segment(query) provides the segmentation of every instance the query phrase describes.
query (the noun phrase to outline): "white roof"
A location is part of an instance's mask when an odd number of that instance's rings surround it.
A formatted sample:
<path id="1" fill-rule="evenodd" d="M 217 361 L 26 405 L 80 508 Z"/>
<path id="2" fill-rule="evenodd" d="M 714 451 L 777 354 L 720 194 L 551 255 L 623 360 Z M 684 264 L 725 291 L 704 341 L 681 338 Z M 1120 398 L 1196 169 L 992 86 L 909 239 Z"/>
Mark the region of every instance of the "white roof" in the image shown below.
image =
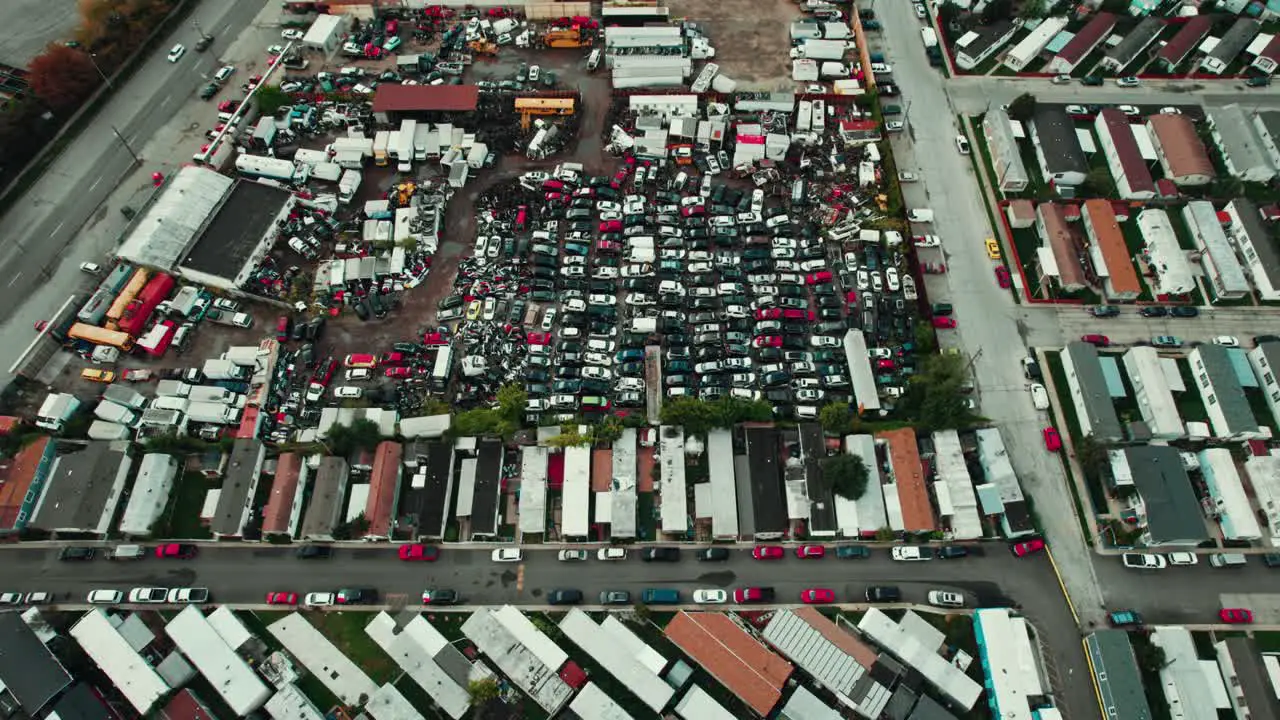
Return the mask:
<path id="1" fill-rule="evenodd" d="M 558 670 L 568 659 L 567 653 L 532 623 L 526 615 L 514 606 L 507 605 L 492 611 L 496 620 L 522 644 L 526 647 L 540 660 L 551 669 Z"/>
<path id="2" fill-rule="evenodd" d="M 1185 435 L 1185 429 L 1182 422 L 1157 350 L 1149 346 L 1133 346 L 1121 358 L 1134 391 L 1132 396 L 1139 407 L 1143 420 L 1155 437 L 1172 439 Z"/>
<path id="3" fill-rule="evenodd" d="M 200 672 L 228 706 L 239 716 L 244 716 L 261 707 L 272 693 L 249 665 L 230 648 L 197 607 L 189 605 L 167 624 L 166 631 L 177 647 Z"/>
<path id="4" fill-rule="evenodd" d="M 867 489 L 859 499 L 853 500 L 835 494 L 836 522 L 841 534 L 847 537 L 856 537 L 863 533 L 872 533 L 888 525 L 885 501 L 875 450 L 874 436 L 865 435 L 849 435 L 844 438 L 845 453 L 861 457 L 869 474 L 869 481 Z"/>
<path id="5" fill-rule="evenodd" d="M 590 531 L 590 497 L 591 449 L 586 446 L 572 446 L 564 449 L 564 478 L 562 495 L 561 531 L 564 536 L 573 537 L 586 537 Z"/>
<path id="6" fill-rule="evenodd" d="M 1218 219 L 1216 209 L 1211 201 L 1194 200 L 1187 203 L 1183 209 L 1183 215 L 1196 245 L 1206 253 L 1219 277 L 1210 279 L 1221 284 L 1221 294 L 1227 294 L 1250 291 L 1251 287 L 1246 278 L 1242 267 Z M 1207 261 L 1202 258 L 1202 265 Z"/>
<path id="7" fill-rule="evenodd" d="M 688 528 L 688 507 L 685 474 L 684 439 L 683 429 L 677 426 L 663 425 L 660 429 L 659 457 L 661 472 L 661 530 L 665 533 L 685 533 Z"/>
<path id="8" fill-rule="evenodd" d="M 1189 719 L 1217 717 L 1217 710 L 1231 707 L 1217 663 L 1213 660 L 1200 660 L 1191 633 L 1186 628 L 1173 626 L 1160 626 L 1152 629 L 1150 638 L 1152 643 L 1164 650 L 1166 663 L 1159 672 L 1163 693 L 1170 706 L 1180 708 L 1181 714 L 1177 717 Z"/>
<path id="9" fill-rule="evenodd" d="M 168 269 L 176 265 L 236 181 L 205 167 L 184 166 L 173 175 L 162 189 L 158 198 L 138 221 L 115 253 L 122 259 L 142 265 Z"/>
<path id="10" fill-rule="evenodd" d="M 455 513 L 459 517 L 470 517 L 472 512 L 475 491 L 476 477 L 478 462 L 477 458 L 466 458 L 461 461 L 458 489 L 458 496 Z"/>
<path id="11" fill-rule="evenodd" d="M 328 690 L 345 703 L 351 705 L 359 704 L 361 696 L 371 697 L 377 689 L 375 683 L 304 616 L 294 612 L 269 625 L 268 629 L 294 658 L 311 672 Z"/>
<path id="12" fill-rule="evenodd" d="M 541 660 L 498 620 L 495 612 L 486 607 L 473 612 L 462 625 L 462 631 L 492 663 L 545 710 L 554 715 L 568 700 L 573 691 L 556 673 L 559 666 L 549 667 Z"/>
<path id="13" fill-rule="evenodd" d="M 980 627 L 979 635 L 982 639 L 979 649 L 983 657 L 983 668 L 988 692 L 1001 711 L 1002 720 L 1032 720 L 1030 701 L 1043 693 L 1035 650 L 1028 634 L 1027 623 L 1023 618 L 1011 615 L 1008 609 L 979 609 L 974 614 L 975 630 Z"/>
<path id="14" fill-rule="evenodd" d="M 380 687 L 369 699 L 364 708 L 365 713 L 375 720 L 424 720 L 424 716 L 416 710 L 413 706 L 393 684 L 387 683 Z"/>
<path id="15" fill-rule="evenodd" d="M 881 406 L 864 335 L 861 330 L 849 330 L 844 337 L 843 346 L 851 376 L 850 380 L 854 389 L 856 403 L 862 410 L 878 411 Z"/>
<path id="16" fill-rule="evenodd" d="M 635 428 L 625 428 L 613 445 L 611 490 L 610 527 L 611 536 L 621 538 L 632 538 L 636 536 L 637 435 Z"/>
<path id="17" fill-rule="evenodd" d="M 1041 53 L 1049 43 L 1068 23 L 1067 17 L 1055 17 L 1044 18 L 1035 29 L 1009 50 L 1008 55 L 1024 65 Z"/>
<path id="18" fill-rule="evenodd" d="M 407 438 L 440 438 L 449 429 L 451 421 L 451 414 L 436 415 L 402 418 L 400 422 L 400 434 Z"/>
<path id="19" fill-rule="evenodd" d="M 450 643 L 420 614 L 409 622 L 399 633 L 395 632 L 396 623 L 388 613 L 379 612 L 364 630 L 432 699 L 439 707 L 456 720 L 464 716 L 471 705 L 466 688 L 458 684 L 434 659 L 437 652 Z"/>
<path id="20" fill-rule="evenodd" d="M 778 716 L 778 720 L 843 720 L 843 716 L 835 709 L 820 699 L 803 686 L 797 686 L 796 690 L 787 701 Z"/>
<path id="21" fill-rule="evenodd" d="M 178 462 L 172 455 L 153 453 L 144 455 L 139 465 L 139 471 L 118 527 L 121 533 L 128 535 L 150 535 L 152 526 L 160 517 L 166 508 L 178 470 Z"/>
<path id="22" fill-rule="evenodd" d="M 548 448 L 541 446 L 526 446 L 521 449 L 521 476 L 519 498 L 519 528 L 522 533 L 542 533 L 546 531 L 546 486 L 548 459 Z"/>
<path id="23" fill-rule="evenodd" d="M 1189 292 L 1196 287 L 1191 267 L 1175 233 L 1167 213 L 1160 209 L 1146 209 L 1137 214 L 1137 223 L 1146 244 L 1150 267 L 1157 273 L 1157 293 L 1162 294 L 1183 294 Z"/>
<path id="24" fill-rule="evenodd" d="M 293 684 L 289 683 L 280 688 L 267 702 L 264 708 L 273 720 L 324 720 L 324 716 L 309 698 Z"/>
<path id="25" fill-rule="evenodd" d="M 220 606 L 207 616 L 207 621 L 232 650 L 237 650 L 254 637 L 253 635 L 228 606 Z"/>
<path id="26" fill-rule="evenodd" d="M 789 610 L 779 610 L 770 620 L 763 632 L 764 639 L 820 683 L 834 692 L 849 695 L 854 689 L 856 684 L 868 671 L 856 659 L 847 653 L 802 618 Z M 879 711 L 870 715 L 878 717 Z"/>
<path id="27" fill-rule="evenodd" d="M 583 720 L 633 720 L 632 716 L 628 713 L 594 683 L 589 682 L 578 694 L 570 704 L 570 709 Z"/>
<path id="28" fill-rule="evenodd" d="M 936 688 L 966 711 L 972 708 L 983 688 L 937 653 L 936 648 L 927 647 L 903 626 L 895 622 L 876 607 L 871 607 L 857 625 L 860 631 L 895 657 L 913 667 Z"/>
<path id="29" fill-rule="evenodd" d="M 340 28 L 341 16 L 323 14 L 318 16 L 303 37 L 303 43 L 307 45 L 322 47 L 326 45 L 333 33 Z"/>
<path id="30" fill-rule="evenodd" d="M 935 466 L 937 479 L 934 484 L 938 497 L 940 515 L 948 516 L 954 539 L 963 540 L 981 538 L 983 533 L 977 499 L 964 457 L 957 431 L 952 430 L 933 432 L 932 438 L 935 449 Z"/>
<path id="31" fill-rule="evenodd" d="M 735 716 L 697 685 L 692 685 L 675 706 L 675 712 L 684 720 L 736 720 Z"/>
<path id="32" fill-rule="evenodd" d="M 979 461 L 982 465 L 986 481 L 995 485 L 1004 504 L 1025 500 L 1018 480 L 1009 458 L 1008 452 L 998 428 L 984 428 L 976 431 L 976 441 Z"/>
<path id="33" fill-rule="evenodd" d="M 595 498 L 594 507 L 594 522 L 603 524 L 607 524 L 611 522 L 612 505 L 612 493 L 609 491 L 592 491 Z"/>
<path id="34" fill-rule="evenodd" d="M 737 498 L 737 492 L 731 431 L 725 429 L 718 429 L 708 432 L 706 452 L 711 490 L 712 514 L 712 532 L 715 537 L 737 537 L 739 533 Z"/>
<path id="35" fill-rule="evenodd" d="M 102 609 L 94 608 L 86 613 L 70 630 L 69 634 L 77 641 L 86 653 L 120 691 L 140 715 L 147 715 L 156 702 L 170 691 L 170 687 L 113 626 Z"/>
<path id="36" fill-rule="evenodd" d="M 635 657 L 638 662 L 656 675 L 660 675 L 667 665 L 669 660 L 633 632 L 613 614 L 608 614 L 600 624 L 602 629 L 610 635 L 612 641 L 625 647 L 628 653 Z"/>
<path id="37" fill-rule="evenodd" d="M 350 493 L 344 518 L 346 522 L 351 522 L 360 516 L 366 513 L 370 488 L 370 483 L 359 483 L 350 486 Z"/>
<path id="38" fill-rule="evenodd" d="M 631 652 L 627 645 L 616 641 L 613 632 L 601 632 L 601 627 L 584 612 L 577 608 L 572 608 L 558 625 L 566 636 L 656 713 L 660 713 L 670 702 L 675 690 L 650 669 L 645 667 Z M 614 626 L 615 631 L 621 626 Z M 628 634 L 632 634 L 622 628 Z"/>
<path id="39" fill-rule="evenodd" d="M 1219 523 L 1224 537 L 1233 540 L 1256 540 L 1261 538 L 1261 528 L 1244 489 L 1230 450 L 1223 448 L 1209 448 L 1198 453 L 1201 470 L 1210 497 L 1213 501 L 1219 514 Z"/>

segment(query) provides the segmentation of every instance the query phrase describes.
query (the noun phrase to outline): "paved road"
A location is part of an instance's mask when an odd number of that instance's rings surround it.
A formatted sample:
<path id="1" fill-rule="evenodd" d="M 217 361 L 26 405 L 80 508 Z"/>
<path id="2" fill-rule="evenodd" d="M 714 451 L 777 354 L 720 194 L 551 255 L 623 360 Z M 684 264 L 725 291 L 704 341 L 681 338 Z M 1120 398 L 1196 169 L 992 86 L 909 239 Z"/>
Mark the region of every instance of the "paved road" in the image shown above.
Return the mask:
<path id="1" fill-rule="evenodd" d="M 178 63 L 168 63 L 163 49 L 150 56 L 101 110 L 91 127 L 81 132 L 43 176 L 0 221 L 10 230 L 0 238 L 0 314 L 6 337 L 26 338 L 34 319 L 46 317 L 85 282 L 75 268 L 84 260 L 100 260 L 112 248 L 87 231 L 111 212 L 114 225 L 120 208 L 101 204 L 137 166 L 111 128 L 117 127 L 140 158 L 145 175 L 158 169 L 167 173 L 178 164 L 173 156 L 153 157 L 145 147 L 182 113 L 232 41 L 248 26 L 265 3 L 248 1 L 231 3 L 201 3 L 190 15 L 217 38 L 204 54 L 190 50 L 199 36 L 190 23 L 183 23 L 158 45 L 164 49 L 179 41 L 188 47 L 188 52 Z M 0 371 L 6 371 L 25 346 L 25 342 L 8 343 L 0 353 Z M 31 299 L 36 307 L 23 307 Z"/>
<path id="2" fill-rule="evenodd" d="M 76 0 L 8 0 L 0 5 L 0 25 L 7 29 L 0 38 L 0 61 L 16 67 L 24 67 L 51 42 L 69 39 L 78 25 L 80 16 Z"/>
<path id="3" fill-rule="evenodd" d="M 1077 339 L 1080 335 L 1092 333 L 1106 334 L 1114 344 L 1131 344 L 1137 341 L 1149 341 L 1155 335 L 1174 335 L 1189 343 L 1194 341 L 1209 342 L 1215 337 L 1223 335 L 1235 336 L 1245 347 L 1253 347 L 1252 339 L 1255 335 L 1273 331 L 1267 326 L 1266 319 L 1275 319 L 1280 313 L 1277 309 L 1266 307 L 1205 307 L 1198 318 L 1147 318 L 1138 314 L 1137 308 L 1121 307 L 1121 316 L 1103 319 L 1092 318 L 1083 307 L 1060 307 L 1056 309 L 1063 336 L 1069 339 Z"/>
<path id="4" fill-rule="evenodd" d="M 1017 96 L 1030 91 L 1042 102 L 1069 103 L 1102 103 L 1148 105 L 1177 105 L 1196 104 L 1215 106 L 1238 103 L 1248 108 L 1275 109 L 1280 106 L 1280 86 L 1271 86 L 1260 91 L 1229 80 L 1210 82 L 1188 80 L 1146 81 L 1137 89 L 1120 88 L 1112 84 L 1088 88 L 1079 84 L 1054 85 L 1047 79 L 963 76 L 950 79 L 947 83 L 947 93 L 956 112 L 971 114 L 983 112 L 989 107 L 1008 103 Z M 916 47 L 921 45 L 917 26 L 914 38 Z M 915 86 L 904 82 L 904 90 L 910 92 Z M 895 64 L 895 74 L 899 73 L 898 60 Z"/>

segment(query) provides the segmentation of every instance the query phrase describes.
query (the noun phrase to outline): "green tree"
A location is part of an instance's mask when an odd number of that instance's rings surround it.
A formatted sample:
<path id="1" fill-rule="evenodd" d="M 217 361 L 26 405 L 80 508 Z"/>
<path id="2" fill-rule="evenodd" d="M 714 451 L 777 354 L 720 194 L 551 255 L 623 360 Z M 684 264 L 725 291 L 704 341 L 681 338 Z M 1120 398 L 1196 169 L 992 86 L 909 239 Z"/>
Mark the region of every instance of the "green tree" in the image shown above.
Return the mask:
<path id="1" fill-rule="evenodd" d="M 925 321 L 918 321 L 915 326 L 914 335 L 915 350 L 918 355 L 926 355 L 932 352 L 936 346 L 936 332 L 929 322 Z"/>
<path id="2" fill-rule="evenodd" d="M 575 426 L 574 428 L 564 430 L 559 434 L 551 437 L 546 440 L 546 444 L 554 448 L 559 448 L 574 447 L 589 444 L 590 438 L 581 434 Z"/>
<path id="3" fill-rule="evenodd" d="M 499 413 L 503 419 L 515 424 L 519 423 L 526 409 L 528 398 L 527 392 L 521 384 L 512 383 L 503 386 L 499 389 L 496 396 Z"/>
<path id="4" fill-rule="evenodd" d="M 1013 17 L 1013 0 L 991 0 L 983 9 L 981 16 L 982 23 L 986 24 L 1007 19 Z"/>
<path id="5" fill-rule="evenodd" d="M 865 493 L 869 480 L 869 472 L 861 457 L 848 454 L 839 454 L 822 459 L 821 471 L 824 478 L 830 480 L 834 493 L 842 497 L 852 500 L 857 500 Z"/>
<path id="6" fill-rule="evenodd" d="M 835 436 L 842 436 L 852 432 L 854 421 L 854 415 L 849 403 L 833 402 L 824 406 L 819 413 L 819 421 L 826 433 Z"/>
<path id="7" fill-rule="evenodd" d="M 615 441 L 620 437 L 624 427 L 622 419 L 616 416 L 611 415 L 606 417 L 598 424 L 593 427 L 592 432 L 593 441 L 600 443 L 611 443 Z"/>
<path id="8" fill-rule="evenodd" d="M 1019 17 L 1027 19 L 1035 19 L 1044 17 L 1047 13 L 1047 4 L 1046 0 L 1024 0 L 1019 11 Z"/>
<path id="9" fill-rule="evenodd" d="M 289 95 L 280 89 L 278 85 L 268 85 L 260 88 L 255 96 L 261 115 L 273 115 L 283 107 L 292 104 L 293 100 Z"/>
<path id="10" fill-rule="evenodd" d="M 1075 457 L 1087 477 L 1091 479 L 1097 479 L 1102 475 L 1109 463 L 1106 445 L 1098 440 L 1094 435 L 1089 434 L 1074 442 Z"/>
<path id="11" fill-rule="evenodd" d="M 961 8 L 955 3 L 947 2 L 936 6 L 937 10 L 937 15 L 940 25 L 945 29 L 952 29 L 955 23 L 958 21 L 961 14 Z"/>
<path id="12" fill-rule="evenodd" d="M 713 428 L 718 426 L 720 419 L 715 409 L 707 403 L 694 398 L 684 397 L 678 397 L 663 402 L 660 415 L 661 422 L 665 424 L 682 426 L 688 433 L 703 434 Z"/>
<path id="13" fill-rule="evenodd" d="M 378 424 L 372 421 L 364 419 L 357 419 L 349 425 L 336 425 L 330 428 L 327 438 L 327 444 L 334 455 L 345 456 L 357 450 L 374 450 L 383 439 Z"/>
<path id="14" fill-rule="evenodd" d="M 333 536 L 335 540 L 350 540 L 360 538 L 368 531 L 370 524 L 366 516 L 362 513 L 350 521 L 342 523 L 335 527 L 333 531 Z"/>
<path id="15" fill-rule="evenodd" d="M 451 433 L 455 436 L 495 436 L 509 437 L 517 428 L 518 424 L 504 418 L 499 408 L 478 408 L 459 413 L 453 417 L 451 428 Z"/>
<path id="16" fill-rule="evenodd" d="M 480 706 L 485 705 L 499 697 L 499 686 L 495 678 L 488 678 L 473 680 L 468 683 L 467 690 L 470 701 L 473 706 Z"/>
<path id="17" fill-rule="evenodd" d="M 902 405 L 908 415 L 917 421 L 922 430 L 956 429 L 968 425 L 973 419 L 967 407 L 967 394 L 964 389 L 966 368 L 964 361 L 957 355 L 935 355 L 927 358 L 918 374 L 912 378 Z"/>
<path id="18" fill-rule="evenodd" d="M 1034 114 L 1037 102 L 1035 96 L 1030 93 L 1023 93 L 1012 100 L 1008 107 L 1008 113 L 1011 119 L 1022 122 L 1026 122 L 1030 121 Z"/>

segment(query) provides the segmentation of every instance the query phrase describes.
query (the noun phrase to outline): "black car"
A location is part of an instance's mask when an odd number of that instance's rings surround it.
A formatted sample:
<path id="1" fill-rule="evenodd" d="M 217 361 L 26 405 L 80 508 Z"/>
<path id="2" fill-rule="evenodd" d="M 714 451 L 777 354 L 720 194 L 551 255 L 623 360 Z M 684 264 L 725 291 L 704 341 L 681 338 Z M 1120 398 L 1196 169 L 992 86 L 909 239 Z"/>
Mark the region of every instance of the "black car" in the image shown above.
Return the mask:
<path id="1" fill-rule="evenodd" d="M 1198 308 L 1191 306 L 1176 306 L 1170 309 L 1170 315 L 1182 318 L 1193 318 L 1198 316 L 1199 312 Z"/>
<path id="2" fill-rule="evenodd" d="M 92 547 L 88 547 L 68 546 L 61 549 L 58 558 L 62 561 L 88 561 L 93 559 L 96 555 L 96 549 Z"/>
<path id="3" fill-rule="evenodd" d="M 210 83 L 203 87 L 199 95 L 202 100 L 208 100 L 213 98 L 217 93 L 219 89 L 219 85 L 216 83 Z"/>
<path id="4" fill-rule="evenodd" d="M 871 586 L 866 589 L 865 597 L 868 602 L 897 602 L 901 601 L 901 593 L 899 588 L 895 586 Z"/>
<path id="5" fill-rule="evenodd" d="M 1102 77 L 1093 75 L 1089 75 L 1081 79 L 1081 84 L 1087 86 L 1100 86 L 1104 84 L 1104 81 Z"/>
<path id="6" fill-rule="evenodd" d="M 723 561 L 728 560 L 730 556 L 730 552 L 727 548 L 719 547 L 710 547 L 696 551 L 695 558 L 699 561 Z"/>
<path id="7" fill-rule="evenodd" d="M 582 602 L 583 595 L 581 591 L 576 589 L 554 589 L 549 592 L 547 596 L 547 602 L 551 605 L 573 605 Z"/>
<path id="8" fill-rule="evenodd" d="M 450 605 L 457 604 L 460 600 L 460 596 L 455 590 L 447 589 L 440 589 L 436 590 L 427 590 L 422 593 L 422 600 L 423 604 L 436 605 Z"/>
<path id="9" fill-rule="evenodd" d="M 680 558 L 680 549 L 675 547 L 651 547 L 643 550 L 641 557 L 642 561 L 649 562 L 657 561 L 666 562 L 677 562 Z"/>
<path id="10" fill-rule="evenodd" d="M 1143 317 L 1153 318 L 1164 317 L 1169 314 L 1169 310 L 1162 306 L 1147 306 L 1140 309 L 1139 312 Z"/>
<path id="11" fill-rule="evenodd" d="M 326 559 L 332 556 L 332 547 L 325 545 L 305 545 L 298 548 L 295 556 L 300 559 Z"/>
<path id="12" fill-rule="evenodd" d="M 935 552 L 935 556 L 940 559 L 954 559 L 967 557 L 969 553 L 967 548 L 959 546 L 944 546 L 938 548 Z"/>
<path id="13" fill-rule="evenodd" d="M 342 588 L 337 591 L 336 596 L 336 602 L 340 605 L 369 604 L 377 603 L 378 597 L 378 591 L 373 588 Z"/>
<path id="14" fill-rule="evenodd" d="M 1102 305 L 1104 306 L 1096 306 L 1090 309 L 1089 311 L 1092 316 L 1098 318 L 1107 318 L 1119 316 L 1120 312 L 1119 308 L 1112 306 Z"/>

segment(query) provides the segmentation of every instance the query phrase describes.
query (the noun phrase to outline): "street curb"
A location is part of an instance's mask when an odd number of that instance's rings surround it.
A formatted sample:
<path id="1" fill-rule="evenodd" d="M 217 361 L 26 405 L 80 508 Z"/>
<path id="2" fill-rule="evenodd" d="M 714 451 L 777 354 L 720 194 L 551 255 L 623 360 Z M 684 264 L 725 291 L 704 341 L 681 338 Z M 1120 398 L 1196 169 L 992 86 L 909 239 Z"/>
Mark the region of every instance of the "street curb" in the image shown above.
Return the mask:
<path id="1" fill-rule="evenodd" d="M 1049 545 L 1045 544 L 1045 550 L 1058 583 L 1060 589 L 1075 623 L 1078 628 L 1081 622 L 1077 611 L 1063 580 Z"/>

